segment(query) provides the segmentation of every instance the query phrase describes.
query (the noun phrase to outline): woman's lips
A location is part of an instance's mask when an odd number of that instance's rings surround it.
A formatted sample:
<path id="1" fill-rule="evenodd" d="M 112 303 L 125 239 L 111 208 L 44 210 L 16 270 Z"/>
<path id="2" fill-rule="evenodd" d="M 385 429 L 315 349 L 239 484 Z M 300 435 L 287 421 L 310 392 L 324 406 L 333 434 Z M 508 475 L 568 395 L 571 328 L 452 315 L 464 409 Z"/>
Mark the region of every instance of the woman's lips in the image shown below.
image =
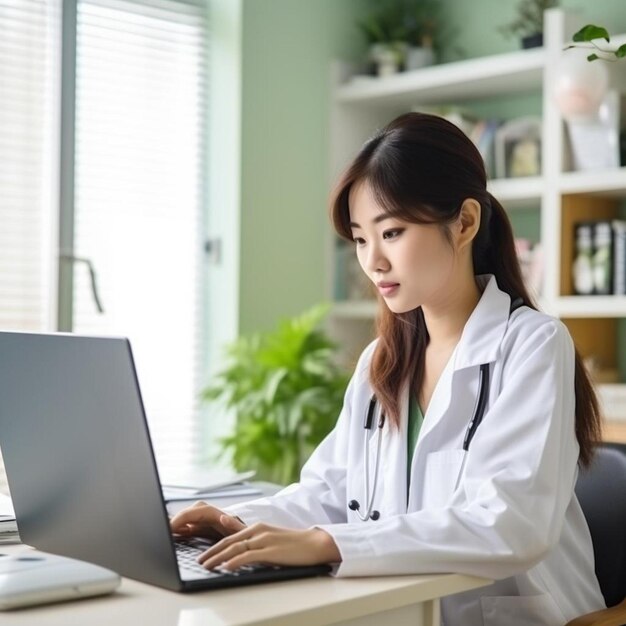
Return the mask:
<path id="1" fill-rule="evenodd" d="M 401 286 L 397 283 L 381 283 L 377 285 L 377 286 L 381 295 L 386 296 L 390 296 Z"/>

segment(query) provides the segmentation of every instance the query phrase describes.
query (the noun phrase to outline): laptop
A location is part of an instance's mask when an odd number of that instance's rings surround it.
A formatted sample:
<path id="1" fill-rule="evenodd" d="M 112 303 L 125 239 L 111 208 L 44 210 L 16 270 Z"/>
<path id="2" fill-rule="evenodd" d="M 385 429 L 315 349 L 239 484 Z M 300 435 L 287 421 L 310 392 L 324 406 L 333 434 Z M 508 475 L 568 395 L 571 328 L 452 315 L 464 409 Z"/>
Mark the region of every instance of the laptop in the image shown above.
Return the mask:
<path id="1" fill-rule="evenodd" d="M 0 442 L 21 540 L 42 551 L 92 562 L 134 579 L 175 591 L 191 591 L 321 575 L 331 572 L 329 565 L 298 567 L 255 565 L 235 572 L 207 571 L 194 561 L 196 556 L 211 544 L 201 539 L 177 540 L 172 537 L 130 345 L 128 338 L 82 336 L 64 333 L 0 332 Z"/>

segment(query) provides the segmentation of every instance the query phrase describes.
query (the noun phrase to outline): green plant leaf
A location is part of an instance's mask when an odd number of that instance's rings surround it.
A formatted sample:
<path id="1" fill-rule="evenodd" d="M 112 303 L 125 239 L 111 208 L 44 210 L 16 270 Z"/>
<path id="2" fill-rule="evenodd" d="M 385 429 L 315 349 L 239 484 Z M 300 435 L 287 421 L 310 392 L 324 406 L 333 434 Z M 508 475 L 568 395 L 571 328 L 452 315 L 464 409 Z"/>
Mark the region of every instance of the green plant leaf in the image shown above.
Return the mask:
<path id="1" fill-rule="evenodd" d="M 592 61 L 596 60 L 599 58 L 597 54 L 593 53 L 593 54 L 587 56 L 587 60 L 591 62 Z"/>
<path id="2" fill-rule="evenodd" d="M 268 379 L 265 385 L 265 389 L 264 400 L 266 404 L 270 405 L 275 402 L 276 397 L 279 386 L 289 373 L 288 368 L 280 368 L 275 371 L 270 372 Z"/>
<path id="3" fill-rule="evenodd" d="M 622 44 L 615 52 L 616 57 L 619 58 L 624 58 L 626 55 L 626 44 Z"/>
<path id="4" fill-rule="evenodd" d="M 349 375 L 334 364 L 335 345 L 318 326 L 330 308 L 326 302 L 293 318 L 281 321 L 274 330 L 241 337 L 226 347 L 225 366 L 202 392 L 202 398 L 207 401 L 216 401 L 236 412 L 237 420 L 234 434 L 220 440 L 221 454 L 232 453 L 232 461 L 237 469 L 256 469 L 259 477 L 274 480 L 296 480 L 301 465 L 311 451 L 333 427 L 340 412 Z"/>
<path id="5" fill-rule="evenodd" d="M 610 42 L 608 31 L 603 27 L 595 26 L 597 25 L 588 24 L 575 33 L 572 38 L 574 42 L 588 42 L 594 39 L 604 39 L 608 42 Z"/>

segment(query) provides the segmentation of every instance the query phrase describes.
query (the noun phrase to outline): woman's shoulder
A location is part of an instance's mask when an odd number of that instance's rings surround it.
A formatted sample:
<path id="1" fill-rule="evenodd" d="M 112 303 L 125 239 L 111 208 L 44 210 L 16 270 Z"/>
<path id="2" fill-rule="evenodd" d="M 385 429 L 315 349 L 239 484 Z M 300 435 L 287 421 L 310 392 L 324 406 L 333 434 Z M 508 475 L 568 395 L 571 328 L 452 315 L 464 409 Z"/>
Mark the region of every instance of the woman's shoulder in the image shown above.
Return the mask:
<path id="1" fill-rule="evenodd" d="M 358 359 L 355 369 L 355 374 L 368 374 L 369 368 L 374 352 L 379 341 L 379 337 L 376 337 L 363 349 Z"/>
<path id="2" fill-rule="evenodd" d="M 567 327 L 561 320 L 544 312 L 526 306 L 522 306 L 512 313 L 503 342 L 505 349 L 518 351 L 525 346 L 530 350 L 548 342 L 568 346 L 572 344 L 571 336 Z"/>

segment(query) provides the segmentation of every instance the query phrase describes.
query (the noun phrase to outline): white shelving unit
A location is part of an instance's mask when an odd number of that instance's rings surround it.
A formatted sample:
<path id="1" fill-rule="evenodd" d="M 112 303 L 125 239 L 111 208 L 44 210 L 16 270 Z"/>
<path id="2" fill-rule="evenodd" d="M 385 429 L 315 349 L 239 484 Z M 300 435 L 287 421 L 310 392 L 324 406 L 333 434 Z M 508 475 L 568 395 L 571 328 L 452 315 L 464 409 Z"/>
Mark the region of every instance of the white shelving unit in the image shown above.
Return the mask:
<path id="1" fill-rule="evenodd" d="M 558 62 L 572 34 L 591 19 L 559 9 L 552 9 L 545 12 L 544 47 L 429 67 L 384 78 L 372 77 L 351 77 L 351 66 L 337 61 L 333 67 L 333 92 L 331 106 L 331 177 L 333 181 L 368 137 L 393 118 L 419 105 L 454 104 L 524 93 L 540 93 L 542 98 L 542 176 L 489 181 L 489 189 L 510 212 L 529 206 L 540 207 L 541 239 L 545 258 L 544 285 L 540 300 L 544 310 L 563 319 L 568 325 L 583 355 L 586 341 L 599 333 L 615 332 L 615 320 L 626 316 L 626 296 L 581 297 L 572 295 L 568 280 L 571 264 L 571 220 L 589 207 L 589 219 L 593 219 L 595 203 L 600 203 L 605 211 L 611 211 L 610 204 L 626 197 L 626 167 L 608 171 L 564 172 L 566 139 L 564 123 L 553 99 L 552 89 L 556 83 Z M 331 331 L 342 344 L 349 359 L 355 358 L 373 335 L 372 325 L 376 310 L 375 301 L 336 301 L 331 322 Z M 626 384 L 600 386 L 607 415 L 626 417 Z M 626 64 L 611 64 L 612 86 L 626 92 Z M 329 240 L 328 294 L 333 294 L 335 285 L 334 268 L 335 239 L 333 234 Z"/>

